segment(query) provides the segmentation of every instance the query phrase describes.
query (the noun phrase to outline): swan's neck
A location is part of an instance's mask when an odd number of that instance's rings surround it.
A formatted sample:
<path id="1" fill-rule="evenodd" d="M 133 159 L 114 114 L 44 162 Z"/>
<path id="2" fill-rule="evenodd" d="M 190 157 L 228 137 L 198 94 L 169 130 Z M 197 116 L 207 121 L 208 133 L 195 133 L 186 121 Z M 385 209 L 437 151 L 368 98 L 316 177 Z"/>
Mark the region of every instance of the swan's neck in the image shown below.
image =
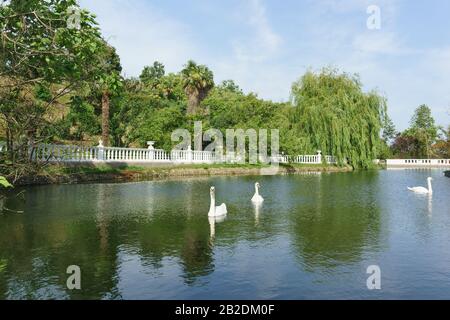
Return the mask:
<path id="1" fill-rule="evenodd" d="M 431 180 L 426 181 L 428 182 L 428 192 L 431 193 L 432 193 L 432 189 Z"/>
<path id="2" fill-rule="evenodd" d="M 211 195 L 210 211 L 208 212 L 213 213 L 215 212 L 215 196 L 216 195 L 212 194 Z"/>
<path id="3" fill-rule="evenodd" d="M 258 195 L 259 195 L 259 187 L 257 186 L 255 186 L 255 194 Z"/>

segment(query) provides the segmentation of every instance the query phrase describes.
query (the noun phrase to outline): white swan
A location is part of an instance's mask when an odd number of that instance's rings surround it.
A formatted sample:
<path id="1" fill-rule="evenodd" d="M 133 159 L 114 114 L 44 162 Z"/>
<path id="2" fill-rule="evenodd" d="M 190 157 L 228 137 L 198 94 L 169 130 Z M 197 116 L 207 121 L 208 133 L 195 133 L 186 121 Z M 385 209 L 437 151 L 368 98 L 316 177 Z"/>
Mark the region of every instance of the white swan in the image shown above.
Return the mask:
<path id="1" fill-rule="evenodd" d="M 255 184 L 255 193 L 252 198 L 251 201 L 254 203 L 261 203 L 265 200 L 263 198 L 259 193 L 259 189 L 260 185 L 257 181 Z"/>
<path id="2" fill-rule="evenodd" d="M 433 178 L 429 177 L 427 178 L 428 188 L 429 189 L 422 187 L 408 187 L 408 190 L 412 191 L 416 193 L 424 194 L 428 194 L 431 195 L 432 193 L 432 188 L 431 183 L 432 179 Z"/>
<path id="3" fill-rule="evenodd" d="M 222 216 L 226 214 L 227 213 L 227 209 L 225 204 L 223 203 L 219 206 L 215 206 L 215 187 L 212 186 L 210 189 L 210 195 L 211 199 L 210 208 L 208 215 L 209 217 L 213 217 Z"/>

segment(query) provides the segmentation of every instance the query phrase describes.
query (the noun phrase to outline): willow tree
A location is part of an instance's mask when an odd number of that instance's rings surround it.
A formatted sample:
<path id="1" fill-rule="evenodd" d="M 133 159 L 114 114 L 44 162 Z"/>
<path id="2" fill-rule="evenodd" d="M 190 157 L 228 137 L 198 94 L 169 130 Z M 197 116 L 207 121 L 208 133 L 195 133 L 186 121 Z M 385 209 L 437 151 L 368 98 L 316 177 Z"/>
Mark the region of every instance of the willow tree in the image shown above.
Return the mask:
<path id="1" fill-rule="evenodd" d="M 339 73 L 333 69 L 324 69 L 318 73 L 308 72 L 292 85 L 292 99 L 295 106 L 292 118 L 300 146 L 303 152 L 314 152 L 319 149 L 324 154 L 330 154 L 336 156 L 340 164 L 346 161 L 355 167 L 368 168 L 377 155 L 381 147 L 380 131 L 383 125 L 386 113 L 386 100 L 374 91 L 368 93 L 364 93 L 358 77 L 349 75 L 345 73 Z"/>
<path id="2" fill-rule="evenodd" d="M 206 66 L 197 64 L 193 61 L 189 60 L 185 67 L 181 72 L 183 80 L 183 86 L 188 99 L 187 114 L 193 114 L 197 113 L 199 107 L 202 100 L 206 97 L 208 93 L 214 86 L 213 73 Z"/>

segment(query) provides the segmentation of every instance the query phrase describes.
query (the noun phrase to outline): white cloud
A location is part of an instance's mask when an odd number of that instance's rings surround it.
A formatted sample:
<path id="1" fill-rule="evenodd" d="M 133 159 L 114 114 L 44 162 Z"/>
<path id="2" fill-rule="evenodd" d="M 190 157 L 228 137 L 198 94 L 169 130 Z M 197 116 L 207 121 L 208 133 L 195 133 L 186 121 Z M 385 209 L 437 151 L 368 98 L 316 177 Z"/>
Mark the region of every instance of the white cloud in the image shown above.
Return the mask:
<path id="1" fill-rule="evenodd" d="M 391 32 L 373 31 L 368 31 L 355 36 L 353 40 L 353 44 L 354 50 L 359 51 L 364 53 L 375 54 L 391 54 L 395 55 L 408 53 L 409 50 L 403 47 L 400 42 L 395 33 Z"/>
<path id="2" fill-rule="evenodd" d="M 253 0 L 249 2 L 247 7 L 243 16 L 243 25 L 247 24 L 251 29 L 250 35 L 233 41 L 234 53 L 236 58 L 242 61 L 259 62 L 268 58 L 277 52 L 282 42 L 281 36 L 274 32 L 270 24 L 266 15 L 266 10 L 263 4 L 258 0 Z"/>
<path id="3" fill-rule="evenodd" d="M 164 63 L 168 71 L 178 71 L 187 60 L 199 56 L 199 48 L 194 43 L 190 27 L 163 14 L 143 1 L 104 0 L 88 1 L 82 0 L 81 6 L 86 7 L 97 15 L 103 33 L 107 39 L 117 50 L 126 75 L 131 76 L 139 75 L 144 66 L 152 63 L 156 60 Z"/>
<path id="4" fill-rule="evenodd" d="M 444 77 L 450 77 L 450 47 L 444 47 L 446 48 L 433 49 L 429 50 L 426 56 L 426 59 L 428 66 L 439 74 Z"/>

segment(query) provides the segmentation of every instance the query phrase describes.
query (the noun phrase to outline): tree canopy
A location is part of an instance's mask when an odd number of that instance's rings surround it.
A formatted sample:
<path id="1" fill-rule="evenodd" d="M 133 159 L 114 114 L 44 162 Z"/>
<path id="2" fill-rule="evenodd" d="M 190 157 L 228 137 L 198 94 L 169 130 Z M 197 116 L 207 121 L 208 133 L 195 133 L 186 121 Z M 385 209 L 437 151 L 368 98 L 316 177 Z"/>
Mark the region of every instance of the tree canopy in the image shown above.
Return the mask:
<path id="1" fill-rule="evenodd" d="M 386 113 L 386 99 L 375 92 L 364 93 L 358 77 L 338 72 L 333 69 L 324 69 L 318 73 L 308 72 L 292 85 L 292 96 L 295 109 L 293 113 L 292 122 L 302 150 L 310 153 L 320 149 L 324 154 L 331 154 L 337 157 L 339 162 L 346 160 L 356 167 L 369 167 L 380 151 L 381 147 L 380 131 L 383 125 Z"/>
<path id="2" fill-rule="evenodd" d="M 199 65 L 193 61 L 189 60 L 181 72 L 182 77 L 183 81 L 183 87 L 188 97 L 187 113 L 192 115 L 197 113 L 201 102 L 207 95 L 210 90 L 214 87 L 213 73 L 207 66 L 203 65 Z"/>
<path id="3" fill-rule="evenodd" d="M 101 48 L 101 35 L 94 15 L 80 8 L 75 0 L 11 0 L 9 4 L 0 6 L 0 25 L 2 44 L 2 49 L 0 55 L 0 76 L 15 81 L 15 87 L 25 84 L 41 82 L 54 83 L 60 83 L 64 82 L 72 84 L 83 80 L 87 77 L 92 65 Z M 79 10 L 80 28 L 68 28 L 68 20 L 70 16 L 70 7 Z"/>
<path id="4" fill-rule="evenodd" d="M 430 157 L 447 158 L 450 156 L 450 144 L 448 141 L 448 136 L 445 130 L 437 126 L 431 113 L 431 109 L 426 105 L 421 105 L 416 108 L 410 122 L 410 127 L 397 135 L 391 147 L 394 156 L 402 158 L 432 158 Z M 439 135 L 439 131 L 443 133 L 443 137 Z"/>

